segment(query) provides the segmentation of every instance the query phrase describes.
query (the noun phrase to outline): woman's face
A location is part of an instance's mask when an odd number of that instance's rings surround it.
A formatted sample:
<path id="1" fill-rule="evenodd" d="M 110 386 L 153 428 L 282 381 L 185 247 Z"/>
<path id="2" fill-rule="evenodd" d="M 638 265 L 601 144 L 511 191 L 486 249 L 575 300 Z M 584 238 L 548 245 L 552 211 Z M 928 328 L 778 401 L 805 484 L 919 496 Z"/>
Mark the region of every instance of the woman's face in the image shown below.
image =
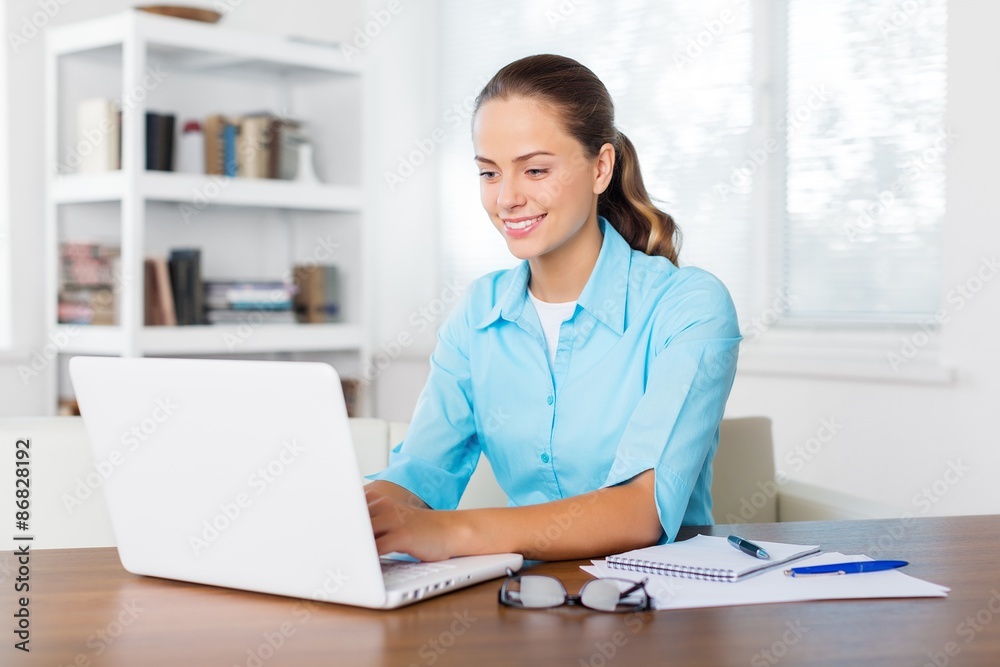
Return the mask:
<path id="1" fill-rule="evenodd" d="M 607 143 L 598 157 L 589 158 L 580 143 L 565 131 L 559 118 L 554 112 L 537 102 L 523 98 L 492 100 L 480 106 L 473 123 L 473 142 L 480 175 L 482 203 L 493 223 L 503 236 L 511 253 L 520 259 L 532 259 L 552 252 L 573 238 L 590 219 L 595 225 L 597 195 L 606 188 L 613 162 L 613 148 Z"/>

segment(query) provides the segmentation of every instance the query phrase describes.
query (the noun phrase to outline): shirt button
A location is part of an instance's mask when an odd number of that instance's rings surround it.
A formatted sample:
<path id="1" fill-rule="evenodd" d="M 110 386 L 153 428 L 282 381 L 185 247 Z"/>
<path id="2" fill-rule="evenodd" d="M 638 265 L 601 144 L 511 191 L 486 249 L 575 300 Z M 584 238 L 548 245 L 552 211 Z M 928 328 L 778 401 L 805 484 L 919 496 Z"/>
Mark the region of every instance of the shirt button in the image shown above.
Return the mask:
<path id="1" fill-rule="evenodd" d="M 554 402 L 554 397 L 551 395 L 550 394 L 547 398 L 547 403 L 548 405 L 552 405 Z"/>
<path id="2" fill-rule="evenodd" d="M 548 463 L 550 459 L 549 455 L 546 453 L 542 453 L 540 458 L 543 463 Z"/>

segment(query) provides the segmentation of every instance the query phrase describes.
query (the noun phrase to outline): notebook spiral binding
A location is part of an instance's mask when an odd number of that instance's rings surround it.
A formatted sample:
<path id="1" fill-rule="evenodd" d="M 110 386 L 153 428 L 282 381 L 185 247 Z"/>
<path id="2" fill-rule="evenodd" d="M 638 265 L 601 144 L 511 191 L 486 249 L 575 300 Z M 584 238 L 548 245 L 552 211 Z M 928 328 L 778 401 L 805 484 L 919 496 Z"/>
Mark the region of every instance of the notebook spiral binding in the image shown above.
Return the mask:
<path id="1" fill-rule="evenodd" d="M 633 558 L 610 557 L 606 560 L 610 566 L 623 570 L 653 574 L 667 575 L 682 578 L 715 581 L 734 581 L 738 578 L 734 571 L 723 568 L 691 567 L 686 566 L 670 567 L 650 561 Z"/>

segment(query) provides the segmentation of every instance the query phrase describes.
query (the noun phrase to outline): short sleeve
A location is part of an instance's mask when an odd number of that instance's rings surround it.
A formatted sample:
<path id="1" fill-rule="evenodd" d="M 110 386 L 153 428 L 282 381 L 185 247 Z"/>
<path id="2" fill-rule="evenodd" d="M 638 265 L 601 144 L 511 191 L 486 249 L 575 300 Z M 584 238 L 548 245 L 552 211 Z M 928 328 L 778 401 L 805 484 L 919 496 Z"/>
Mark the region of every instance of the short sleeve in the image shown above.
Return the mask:
<path id="1" fill-rule="evenodd" d="M 724 286 L 708 274 L 702 273 L 705 277 L 683 300 L 683 322 L 676 322 L 658 336 L 662 347 L 650 363 L 645 391 L 629 419 L 620 441 L 605 486 L 619 484 L 649 469 L 655 470 L 655 495 L 658 514 L 667 541 L 673 541 L 691 505 L 697 523 L 711 523 L 709 488 L 695 489 L 699 477 L 717 448 L 719 427 L 735 375 L 740 336 L 735 309 Z"/>
<path id="2" fill-rule="evenodd" d="M 465 310 L 467 299 L 461 299 L 438 332 L 436 346 L 430 358 L 430 373 L 419 398 L 405 438 L 391 450 L 388 465 L 383 471 L 367 477 L 373 480 L 385 480 L 400 485 L 416 495 L 433 509 L 455 509 L 479 460 L 480 446 L 477 435 L 472 397 L 468 340 L 470 331 Z"/>

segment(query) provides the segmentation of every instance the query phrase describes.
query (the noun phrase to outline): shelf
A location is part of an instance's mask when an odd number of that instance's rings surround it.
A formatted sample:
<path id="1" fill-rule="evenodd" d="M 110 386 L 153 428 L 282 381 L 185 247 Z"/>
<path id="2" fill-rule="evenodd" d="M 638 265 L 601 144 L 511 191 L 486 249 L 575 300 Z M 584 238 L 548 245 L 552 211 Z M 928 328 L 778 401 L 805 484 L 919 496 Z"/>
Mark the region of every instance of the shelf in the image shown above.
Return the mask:
<path id="1" fill-rule="evenodd" d="M 255 327 L 251 325 L 216 325 L 173 327 L 143 327 L 139 337 L 139 350 L 143 355 L 240 354 L 280 351 L 285 352 L 322 351 L 353 351 L 361 349 L 363 342 L 363 328 L 357 325 L 332 323 L 328 324 L 263 324 Z M 65 335 L 67 342 L 62 351 L 69 354 L 90 354 L 113 355 L 121 354 L 124 346 L 123 330 L 117 326 L 71 325 L 58 325 L 56 331 Z"/>
<path id="2" fill-rule="evenodd" d="M 326 184 L 310 184 L 274 179 L 254 179 L 161 172 L 143 172 L 137 178 L 137 195 L 149 201 L 185 203 L 199 209 L 209 205 L 264 207 L 286 209 L 340 212 L 356 212 L 361 210 L 362 195 L 360 187 Z M 65 175 L 54 178 L 52 197 L 57 204 L 71 204 L 122 200 L 127 191 L 125 175 L 120 170 L 106 173 Z"/>
<path id="3" fill-rule="evenodd" d="M 249 71 L 273 70 L 284 73 L 315 72 L 357 76 L 360 72 L 359 65 L 349 63 L 339 48 L 296 42 L 279 36 L 238 31 L 223 27 L 137 11 L 128 12 L 68 25 L 53 27 L 46 34 L 50 50 L 57 55 L 92 52 L 99 56 L 120 57 L 120 46 L 133 36 L 138 36 L 148 43 L 150 53 L 161 56 L 175 68 L 190 71 L 206 71 L 237 66 Z"/>

